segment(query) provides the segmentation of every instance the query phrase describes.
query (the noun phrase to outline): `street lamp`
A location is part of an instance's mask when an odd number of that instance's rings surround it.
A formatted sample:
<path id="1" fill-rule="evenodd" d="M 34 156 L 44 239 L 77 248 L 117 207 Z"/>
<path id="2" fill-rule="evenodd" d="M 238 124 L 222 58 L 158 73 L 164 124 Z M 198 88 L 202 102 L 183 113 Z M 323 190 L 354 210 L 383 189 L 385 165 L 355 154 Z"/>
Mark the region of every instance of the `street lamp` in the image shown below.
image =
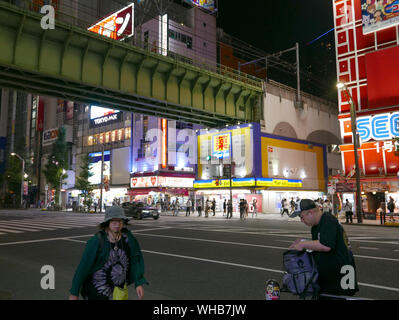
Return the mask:
<path id="1" fill-rule="evenodd" d="M 358 156 L 359 140 L 357 135 L 356 116 L 356 112 L 355 103 L 353 100 L 352 96 L 349 91 L 345 84 L 341 82 L 337 83 L 337 88 L 343 91 L 347 98 L 350 102 L 350 109 L 351 123 L 353 139 L 354 151 L 354 155 L 356 175 L 356 211 L 357 219 L 358 223 L 362 223 L 361 206 L 361 198 L 360 177 L 360 173 Z"/>
<path id="2" fill-rule="evenodd" d="M 16 156 L 18 158 L 22 161 L 22 172 L 21 177 L 22 175 L 21 182 L 21 200 L 20 198 L 21 203 L 21 207 L 23 207 L 23 201 L 24 185 L 24 178 L 25 173 L 24 172 L 25 166 L 25 162 L 23 158 L 17 154 L 13 152 L 11 154 L 12 156 Z"/>

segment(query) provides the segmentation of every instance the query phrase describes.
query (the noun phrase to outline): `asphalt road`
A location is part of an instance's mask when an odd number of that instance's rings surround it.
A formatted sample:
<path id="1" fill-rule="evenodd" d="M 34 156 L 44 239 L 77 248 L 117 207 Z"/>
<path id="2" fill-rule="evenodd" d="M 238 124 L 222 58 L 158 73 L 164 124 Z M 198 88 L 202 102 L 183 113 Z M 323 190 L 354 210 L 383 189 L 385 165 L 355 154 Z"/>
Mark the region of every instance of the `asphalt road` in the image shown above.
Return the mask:
<path id="1" fill-rule="evenodd" d="M 151 285 L 145 287 L 145 300 L 265 300 L 265 284 L 268 279 L 274 278 L 281 283 L 283 273 L 282 254 L 296 238 L 310 238 L 309 229 L 300 222 L 275 220 L 249 219 L 242 221 L 235 219 L 186 217 L 182 215 L 177 217 L 163 216 L 158 220 L 132 221 L 129 228 L 134 233 L 140 244 L 144 255 L 146 276 Z M 65 213 L 0 211 L 0 299 L 35 300 L 62 300 L 68 298 L 74 272 L 80 260 L 86 242 L 97 230 L 97 224 L 103 220 L 103 215 L 89 215 Z M 345 226 L 356 258 L 360 292 L 355 296 L 368 299 L 399 299 L 399 277 L 396 273 L 399 263 L 399 234 L 397 228 L 350 225 Z M 55 268 L 55 289 L 41 289 L 41 279 L 47 275 L 40 270 L 45 264 Z M 298 300 L 295 296 L 283 292 L 280 299 L 289 300 Z M 136 299 L 134 288 L 130 286 L 129 293 L 130 299 Z"/>

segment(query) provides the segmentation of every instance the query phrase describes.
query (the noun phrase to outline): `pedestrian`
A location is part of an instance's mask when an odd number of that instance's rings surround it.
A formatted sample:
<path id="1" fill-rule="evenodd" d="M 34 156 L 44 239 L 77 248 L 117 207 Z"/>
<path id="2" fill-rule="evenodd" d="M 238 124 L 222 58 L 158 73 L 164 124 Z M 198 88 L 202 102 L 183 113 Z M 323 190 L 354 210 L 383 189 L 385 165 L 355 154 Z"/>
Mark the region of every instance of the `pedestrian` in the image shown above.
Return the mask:
<path id="1" fill-rule="evenodd" d="M 211 208 L 213 212 L 213 216 L 215 216 L 216 204 L 215 198 L 214 197 L 212 203 Z"/>
<path id="2" fill-rule="evenodd" d="M 294 212 L 291 217 L 295 217 L 300 216 L 302 222 L 307 226 L 311 227 L 312 240 L 297 239 L 290 245 L 289 249 L 301 251 L 306 250 L 311 250 L 318 270 L 318 283 L 320 287 L 320 293 L 338 295 L 352 296 L 359 290 L 356 278 L 356 268 L 354 259 L 348 238 L 345 231 L 342 226 L 334 216 L 330 214 L 322 213 L 314 201 L 307 199 L 303 199 L 300 203 L 300 207 L 298 211 Z M 347 285 L 348 274 L 341 271 L 343 266 L 352 266 L 354 272 L 353 285 Z M 344 282 L 345 286 L 341 284 Z"/>
<path id="3" fill-rule="evenodd" d="M 290 203 L 290 214 L 294 212 L 295 210 L 295 206 L 296 204 L 293 197 L 292 196 Z"/>
<path id="4" fill-rule="evenodd" d="M 326 199 L 323 204 L 322 209 L 323 207 L 323 213 L 330 213 L 330 207 L 327 199 Z"/>
<path id="5" fill-rule="evenodd" d="M 377 209 L 376 214 L 380 216 L 380 220 L 381 224 L 385 224 L 386 220 L 385 202 L 381 202 L 380 205 L 381 206 Z"/>
<path id="6" fill-rule="evenodd" d="M 148 283 L 144 276 L 144 262 L 139 243 L 133 235 L 126 227 L 128 221 L 122 208 L 118 206 L 111 206 L 106 209 L 104 220 L 99 226 L 100 230 L 88 240 L 80 262 L 73 277 L 69 300 L 78 300 L 80 293 L 85 300 L 108 300 L 117 298 L 116 296 L 120 291 L 127 292 L 127 286 L 134 283 L 139 300 L 143 298 L 144 292 L 143 285 Z"/>
<path id="7" fill-rule="evenodd" d="M 253 209 L 252 214 L 252 219 L 254 215 L 254 213 L 257 218 L 257 200 L 255 197 L 252 202 Z"/>
<path id="8" fill-rule="evenodd" d="M 390 197 L 387 207 L 389 211 L 390 215 L 390 221 L 393 222 L 395 221 L 394 217 L 395 203 L 393 198 L 391 197 Z"/>
<path id="9" fill-rule="evenodd" d="M 244 200 L 245 199 L 240 199 L 239 207 L 240 213 L 240 219 L 243 220 L 245 219 L 245 215 L 246 207 Z"/>
<path id="10" fill-rule="evenodd" d="M 244 199 L 245 207 L 245 218 L 249 217 L 248 216 L 249 209 L 249 205 L 246 199 Z"/>
<path id="11" fill-rule="evenodd" d="M 95 199 L 94 204 L 94 210 L 96 214 L 97 210 L 98 203 Z"/>
<path id="12" fill-rule="evenodd" d="M 201 200 L 202 199 L 198 200 L 197 205 L 198 217 L 201 217 L 202 215 L 202 207 Z"/>
<path id="13" fill-rule="evenodd" d="M 192 208 L 192 203 L 190 199 L 190 197 L 186 203 L 186 216 L 190 216 L 191 206 Z"/>
<path id="14" fill-rule="evenodd" d="M 226 213 L 227 205 L 226 199 L 224 199 L 223 206 L 223 217 Z"/>
<path id="15" fill-rule="evenodd" d="M 230 199 L 227 204 L 227 219 L 231 219 L 232 218 L 233 208 L 232 202 Z"/>
<path id="16" fill-rule="evenodd" d="M 205 217 L 208 218 L 209 211 L 211 206 L 211 201 L 210 203 L 209 197 L 206 201 L 205 208 Z"/>
<path id="17" fill-rule="evenodd" d="M 282 210 L 283 208 L 281 215 L 283 218 L 284 213 L 287 213 L 287 216 L 290 216 L 289 211 L 289 204 L 288 202 L 284 197 L 283 202 L 283 206 Z"/>
<path id="18" fill-rule="evenodd" d="M 348 201 L 350 200 L 346 199 L 346 202 L 344 206 L 344 209 L 346 217 L 346 223 L 353 223 L 352 215 L 353 217 L 352 204 Z"/>
<path id="19" fill-rule="evenodd" d="M 174 203 L 174 209 L 173 207 L 174 212 L 173 214 L 174 216 L 178 216 L 179 211 L 180 207 L 180 205 L 178 199 L 176 199 L 176 201 Z"/>

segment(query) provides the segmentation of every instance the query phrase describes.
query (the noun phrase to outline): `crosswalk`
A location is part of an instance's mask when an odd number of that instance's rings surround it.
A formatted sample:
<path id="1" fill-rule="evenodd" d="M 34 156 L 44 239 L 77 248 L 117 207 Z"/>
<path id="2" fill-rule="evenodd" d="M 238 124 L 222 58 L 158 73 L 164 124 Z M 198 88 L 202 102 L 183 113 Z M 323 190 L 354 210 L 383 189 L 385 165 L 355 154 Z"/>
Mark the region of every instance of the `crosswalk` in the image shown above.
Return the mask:
<path id="1" fill-rule="evenodd" d="M 52 231 L 62 229 L 82 228 L 87 227 L 93 227 L 98 225 L 104 220 L 104 216 L 94 216 L 90 217 L 50 217 L 32 218 L 20 219 L 4 220 L 0 220 L 0 236 L 10 234 L 19 234 L 27 232 Z"/>

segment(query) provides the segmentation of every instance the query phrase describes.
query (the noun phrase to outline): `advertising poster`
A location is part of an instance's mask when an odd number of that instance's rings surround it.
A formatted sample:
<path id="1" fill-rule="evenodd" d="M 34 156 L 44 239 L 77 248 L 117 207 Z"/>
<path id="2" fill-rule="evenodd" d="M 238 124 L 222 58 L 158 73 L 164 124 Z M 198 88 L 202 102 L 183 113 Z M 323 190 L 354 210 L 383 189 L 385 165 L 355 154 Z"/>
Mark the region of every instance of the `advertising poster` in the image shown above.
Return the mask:
<path id="1" fill-rule="evenodd" d="M 217 1 L 213 0 L 186 0 L 184 1 L 190 4 L 201 8 L 209 11 L 212 12 L 212 13 L 217 11 L 217 10 L 215 2 Z"/>
<path id="2" fill-rule="evenodd" d="M 101 184 L 101 170 L 102 158 L 102 154 L 101 152 L 97 152 L 95 153 L 91 153 L 89 154 L 90 160 L 90 172 L 93 173 L 93 176 L 89 178 L 89 182 L 94 185 L 98 185 Z M 110 151 L 104 151 L 104 168 L 103 173 L 104 181 L 109 181 L 110 177 Z"/>
<path id="3" fill-rule="evenodd" d="M 225 159 L 230 157 L 231 139 L 231 133 L 224 133 L 222 134 L 218 134 L 213 136 L 212 139 L 212 155 L 217 158 L 221 159 Z"/>
<path id="4" fill-rule="evenodd" d="M 365 34 L 375 32 L 379 30 L 391 27 L 399 24 L 399 0 L 361 0 L 362 23 L 363 27 L 363 33 Z"/>

